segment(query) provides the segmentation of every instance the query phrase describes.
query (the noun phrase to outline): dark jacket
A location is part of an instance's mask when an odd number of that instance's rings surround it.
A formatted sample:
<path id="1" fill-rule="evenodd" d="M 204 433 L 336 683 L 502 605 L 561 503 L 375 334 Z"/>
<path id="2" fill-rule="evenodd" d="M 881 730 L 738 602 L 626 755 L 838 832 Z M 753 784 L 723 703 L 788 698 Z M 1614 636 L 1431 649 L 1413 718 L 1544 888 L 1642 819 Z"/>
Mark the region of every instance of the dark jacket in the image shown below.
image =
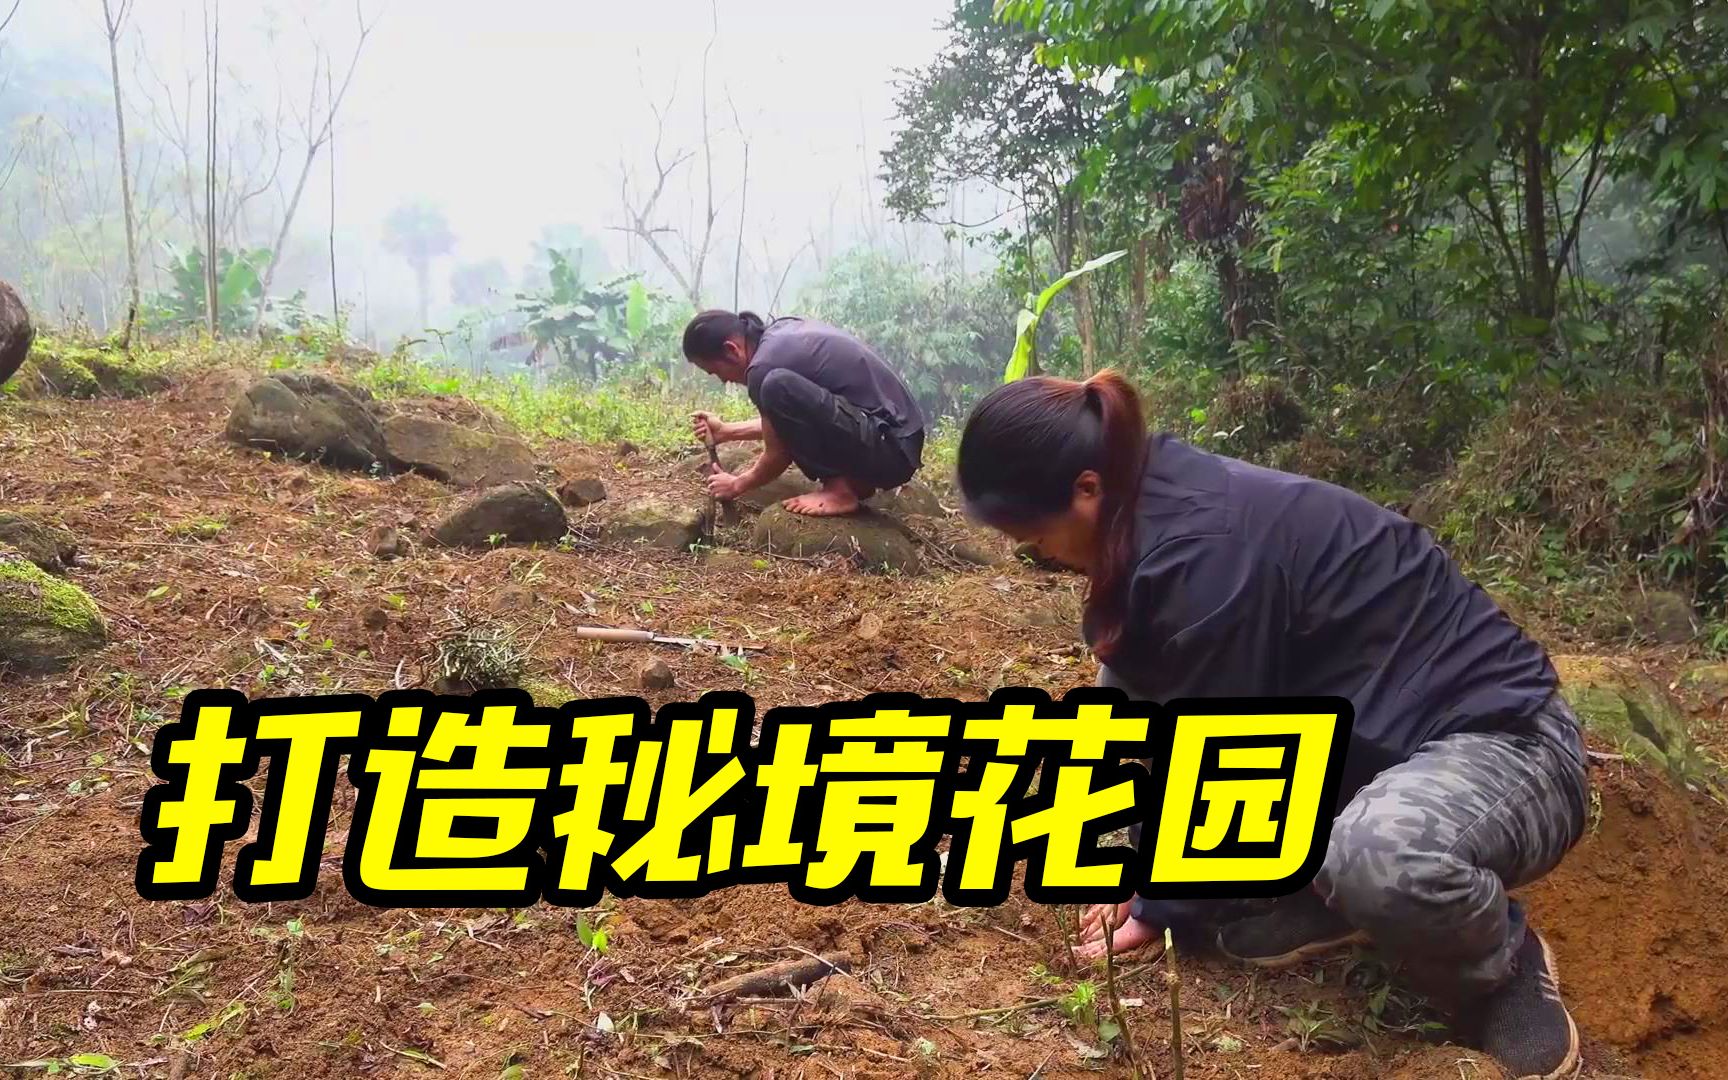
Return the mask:
<path id="1" fill-rule="evenodd" d="M 1140 697 L 1161 702 L 1183 697 L 1340 696 L 1352 701 L 1355 717 L 1341 800 L 1388 766 L 1407 760 L 1423 743 L 1456 732 L 1516 725 L 1536 712 L 1556 690 L 1558 678 L 1544 650 L 1519 630 L 1482 589 L 1467 579 L 1424 528 L 1344 488 L 1204 452 L 1168 435 L 1152 438 L 1136 513 L 1137 564 L 1132 574 L 1124 638 L 1109 668 Z"/>

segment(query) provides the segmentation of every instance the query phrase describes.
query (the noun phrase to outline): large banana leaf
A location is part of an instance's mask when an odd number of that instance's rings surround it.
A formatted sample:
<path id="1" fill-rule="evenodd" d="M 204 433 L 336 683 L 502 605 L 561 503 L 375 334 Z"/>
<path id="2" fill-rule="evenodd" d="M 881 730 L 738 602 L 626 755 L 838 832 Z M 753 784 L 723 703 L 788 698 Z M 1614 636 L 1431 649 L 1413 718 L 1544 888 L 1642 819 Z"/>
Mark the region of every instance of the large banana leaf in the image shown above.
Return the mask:
<path id="1" fill-rule="evenodd" d="M 1017 319 L 1016 343 L 1004 376 L 1005 384 L 1025 377 L 1030 372 L 1038 324 L 1052 300 L 1076 280 L 1088 273 L 1110 264 L 1128 253 L 1125 249 L 1102 255 L 1067 273 L 1047 287 L 1035 300 L 1030 308 L 1022 308 Z"/>

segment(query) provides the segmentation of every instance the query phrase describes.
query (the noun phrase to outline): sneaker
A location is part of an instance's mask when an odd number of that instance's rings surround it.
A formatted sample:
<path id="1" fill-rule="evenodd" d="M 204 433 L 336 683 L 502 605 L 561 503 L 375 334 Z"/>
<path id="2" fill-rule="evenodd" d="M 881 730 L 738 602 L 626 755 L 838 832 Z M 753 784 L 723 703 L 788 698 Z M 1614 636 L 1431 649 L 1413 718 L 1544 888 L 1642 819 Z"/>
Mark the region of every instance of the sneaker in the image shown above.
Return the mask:
<path id="1" fill-rule="evenodd" d="M 1481 1050 L 1497 1059 L 1515 1080 L 1558 1080 L 1575 1075 L 1581 1067 L 1578 1030 L 1560 995 L 1555 961 L 1548 943 L 1533 929 L 1529 929 L 1513 961 L 1514 972 L 1510 981 L 1472 1009 Z"/>
<path id="2" fill-rule="evenodd" d="M 1227 956 L 1239 962 L 1265 969 L 1279 969 L 1365 941 L 1368 935 L 1351 926 L 1310 889 L 1279 901 L 1270 913 L 1228 923 L 1218 933 L 1218 947 Z"/>

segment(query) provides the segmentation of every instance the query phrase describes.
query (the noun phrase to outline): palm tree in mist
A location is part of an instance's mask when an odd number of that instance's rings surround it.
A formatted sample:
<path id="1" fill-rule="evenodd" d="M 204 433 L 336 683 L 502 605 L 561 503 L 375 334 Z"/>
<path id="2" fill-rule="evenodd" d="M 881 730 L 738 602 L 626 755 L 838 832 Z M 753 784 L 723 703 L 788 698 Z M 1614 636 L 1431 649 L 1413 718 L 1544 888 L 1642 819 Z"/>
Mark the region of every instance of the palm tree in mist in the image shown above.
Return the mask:
<path id="1" fill-rule="evenodd" d="M 411 203 L 399 207 L 385 219 L 383 242 L 386 250 L 405 259 L 415 271 L 417 285 L 420 325 L 424 329 L 429 323 L 430 283 L 430 268 L 433 260 L 451 253 L 455 245 L 455 238 L 442 211 L 435 206 L 425 203 Z"/>

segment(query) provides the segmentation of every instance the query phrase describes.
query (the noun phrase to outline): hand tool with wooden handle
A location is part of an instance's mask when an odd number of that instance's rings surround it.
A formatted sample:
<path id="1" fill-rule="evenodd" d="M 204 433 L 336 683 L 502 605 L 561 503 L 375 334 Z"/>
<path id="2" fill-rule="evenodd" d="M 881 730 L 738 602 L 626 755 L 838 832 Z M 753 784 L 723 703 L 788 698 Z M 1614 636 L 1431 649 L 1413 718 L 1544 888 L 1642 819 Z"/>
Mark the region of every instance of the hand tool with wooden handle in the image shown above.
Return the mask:
<path id="1" fill-rule="evenodd" d="M 767 647 L 759 644 L 731 644 L 709 640 L 661 635 L 652 631 L 620 628 L 581 626 L 576 628 L 576 637 L 583 639 L 620 643 L 644 643 L 670 645 L 687 648 L 711 648 L 736 651 L 763 651 Z"/>

